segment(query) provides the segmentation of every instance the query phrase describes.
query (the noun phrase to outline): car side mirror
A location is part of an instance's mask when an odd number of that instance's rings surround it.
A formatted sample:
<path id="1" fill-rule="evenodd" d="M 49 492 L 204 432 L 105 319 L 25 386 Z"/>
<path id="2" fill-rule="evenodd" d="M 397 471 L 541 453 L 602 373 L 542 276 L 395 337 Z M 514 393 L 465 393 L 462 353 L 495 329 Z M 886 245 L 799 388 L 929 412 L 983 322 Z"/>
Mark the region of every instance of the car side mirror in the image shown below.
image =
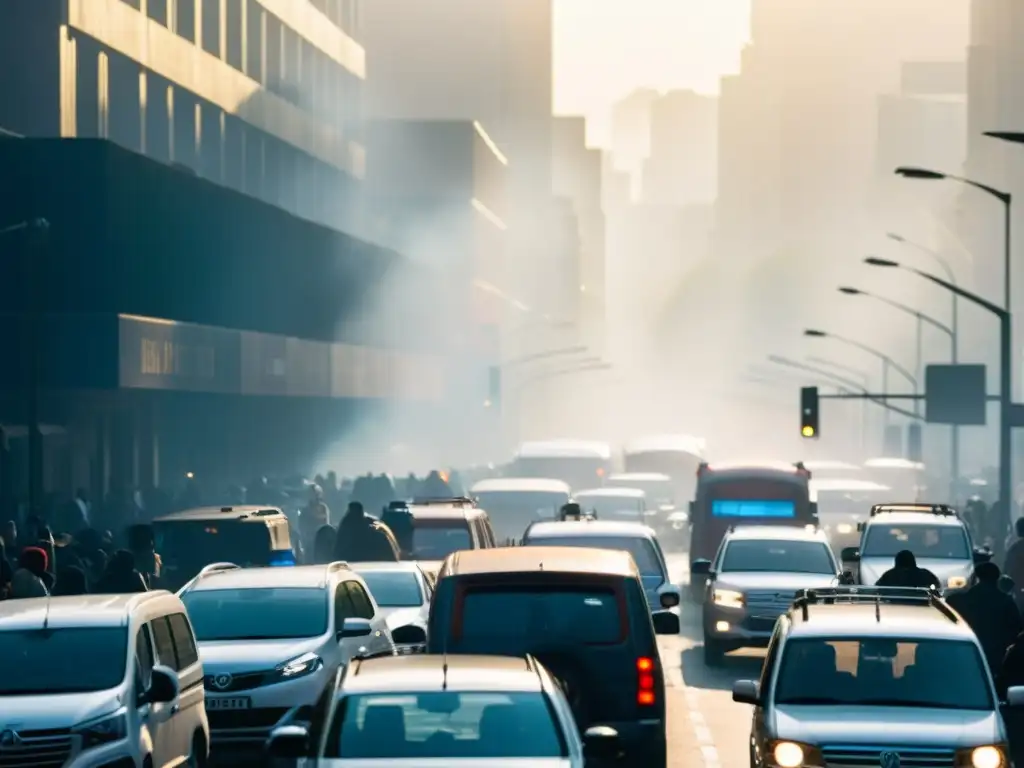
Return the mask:
<path id="1" fill-rule="evenodd" d="M 346 618 L 343 623 L 342 629 L 338 632 L 337 637 L 339 641 L 345 639 L 368 636 L 373 632 L 370 620 L 359 618 Z"/>
<path id="2" fill-rule="evenodd" d="M 620 756 L 621 744 L 618 731 L 607 725 L 596 725 L 589 728 L 583 733 L 584 758 L 589 761 L 603 761 L 616 759 Z"/>
<path id="3" fill-rule="evenodd" d="M 734 702 L 757 706 L 761 704 L 761 699 L 758 682 L 753 680 L 739 680 L 734 683 L 732 691 L 732 698 Z"/>
<path id="4" fill-rule="evenodd" d="M 153 666 L 149 688 L 145 693 L 145 700 L 149 703 L 171 703 L 179 698 L 180 690 L 179 680 L 176 672 L 170 668 L 162 665 Z"/>
<path id="5" fill-rule="evenodd" d="M 678 588 L 673 585 L 666 585 L 659 590 L 659 602 L 662 608 L 667 609 L 679 606 L 681 602 L 681 594 Z"/>
<path id="6" fill-rule="evenodd" d="M 681 630 L 681 626 L 679 617 L 676 613 L 666 610 L 661 611 L 657 611 L 652 614 L 652 620 L 656 635 L 678 635 Z"/>
<path id="7" fill-rule="evenodd" d="M 418 626 L 412 625 L 406 625 L 397 628 L 392 631 L 392 638 L 394 643 L 400 645 L 426 644 L 426 633 L 424 629 Z"/>
<path id="8" fill-rule="evenodd" d="M 1024 708 L 1024 686 L 1012 686 L 1008 688 L 1007 695 L 1007 703 L 1010 708 Z"/>
<path id="9" fill-rule="evenodd" d="M 274 758 L 287 759 L 300 759 L 307 756 L 309 749 L 309 732 L 307 728 L 299 725 L 283 725 L 272 730 L 266 744 L 265 750 L 268 755 Z"/>
<path id="10" fill-rule="evenodd" d="M 841 551 L 840 558 L 844 563 L 849 562 L 859 562 L 860 558 L 860 551 L 858 547 L 844 547 Z"/>
<path id="11" fill-rule="evenodd" d="M 705 576 L 710 574 L 712 564 L 710 560 L 702 559 L 694 560 L 690 565 L 690 569 L 691 575 L 698 575 Z"/>

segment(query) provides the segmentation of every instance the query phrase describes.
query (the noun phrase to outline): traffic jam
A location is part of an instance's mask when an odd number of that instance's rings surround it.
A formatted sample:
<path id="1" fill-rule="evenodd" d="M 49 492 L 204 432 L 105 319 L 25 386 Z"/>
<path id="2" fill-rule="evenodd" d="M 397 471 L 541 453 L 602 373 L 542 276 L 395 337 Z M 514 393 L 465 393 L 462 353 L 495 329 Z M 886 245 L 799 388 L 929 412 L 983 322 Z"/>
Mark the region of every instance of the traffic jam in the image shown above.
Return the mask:
<path id="1" fill-rule="evenodd" d="M 320 518 L 318 497 L 297 517 L 271 505 L 231 504 L 178 511 L 152 521 L 148 539 L 154 566 L 132 566 L 143 587 L 79 594 L 11 592 L 0 604 L 0 650 L 13 673 L 0 683 L 0 767 L 334 764 L 360 766 L 488 766 L 665 768 L 675 763 L 665 692 L 674 685 L 662 644 L 696 622 L 701 656 L 682 662 L 720 671 L 734 654 L 753 648 L 764 653 L 759 675 L 732 681 L 731 701 L 750 706 L 750 721 L 731 725 L 753 768 L 850 767 L 1007 768 L 1020 761 L 1024 700 L 1024 634 L 1018 588 L 956 508 L 921 502 L 923 469 L 918 465 L 709 461 L 703 439 L 665 435 L 634 440 L 617 451 L 607 444 L 573 440 L 524 443 L 507 465 L 476 472 L 468 488 L 391 500 L 377 510 L 352 500 L 336 528 Z M 35 573 L 23 552 L 10 581 Z"/>

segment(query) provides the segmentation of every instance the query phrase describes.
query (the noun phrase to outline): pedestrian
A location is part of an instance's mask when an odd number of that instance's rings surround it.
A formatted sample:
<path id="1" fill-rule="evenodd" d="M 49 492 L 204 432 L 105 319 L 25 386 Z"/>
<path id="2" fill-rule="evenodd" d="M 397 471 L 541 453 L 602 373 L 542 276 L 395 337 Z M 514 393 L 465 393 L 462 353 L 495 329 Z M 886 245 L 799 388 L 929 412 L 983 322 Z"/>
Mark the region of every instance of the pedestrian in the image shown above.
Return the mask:
<path id="1" fill-rule="evenodd" d="M 136 568 L 135 557 L 130 550 L 117 550 L 110 559 L 103 576 L 96 585 L 94 592 L 100 594 L 112 594 L 135 593 L 148 591 L 148 586 L 140 572 Z"/>
<path id="2" fill-rule="evenodd" d="M 53 592 L 53 596 L 76 596 L 88 594 L 88 588 L 86 575 L 83 569 L 74 565 L 64 565 L 60 570 L 57 576 Z"/>
<path id="3" fill-rule="evenodd" d="M 996 676 L 996 685 L 998 694 L 1001 700 L 1006 700 L 1009 688 L 1013 687 L 1024 686 L 1024 632 L 1021 632 L 1007 650 Z M 1015 765 L 1024 765 L 1024 710 L 1017 708 L 1007 708 L 1004 713 L 1010 741 L 1011 763 Z"/>
<path id="4" fill-rule="evenodd" d="M 328 525 L 330 511 L 324 500 L 323 490 L 320 485 L 314 484 L 309 487 L 309 501 L 300 512 L 298 523 L 301 544 L 303 551 L 312 555 L 315 560 L 316 538 L 322 527 Z"/>
<path id="5" fill-rule="evenodd" d="M 1000 570 L 995 563 L 980 563 L 975 569 L 973 586 L 965 592 L 949 596 L 948 602 L 962 616 L 978 638 L 994 677 L 1000 669 L 1007 649 L 1024 629 L 1020 613 L 1012 597 L 999 589 Z"/>
<path id="6" fill-rule="evenodd" d="M 18 567 L 12 575 L 10 597 L 16 599 L 43 597 L 50 595 L 45 579 L 47 575 L 48 559 L 45 550 L 38 547 L 25 547 L 19 556 Z"/>
<path id="7" fill-rule="evenodd" d="M 397 562 L 400 558 L 400 551 L 394 535 L 386 525 L 367 516 L 362 504 L 358 502 L 350 502 L 345 516 L 339 525 L 333 559 L 351 562 L 369 562 L 376 561 Z"/>
<path id="8" fill-rule="evenodd" d="M 313 562 L 316 564 L 324 564 L 329 563 L 333 560 L 337 536 L 336 530 L 330 524 L 325 524 L 319 528 L 316 533 L 313 545 Z"/>
<path id="9" fill-rule="evenodd" d="M 932 588 L 940 589 L 941 583 L 937 576 L 929 570 L 918 567 L 915 555 L 909 550 L 902 550 L 894 557 L 894 567 L 884 573 L 876 583 L 877 587 Z"/>

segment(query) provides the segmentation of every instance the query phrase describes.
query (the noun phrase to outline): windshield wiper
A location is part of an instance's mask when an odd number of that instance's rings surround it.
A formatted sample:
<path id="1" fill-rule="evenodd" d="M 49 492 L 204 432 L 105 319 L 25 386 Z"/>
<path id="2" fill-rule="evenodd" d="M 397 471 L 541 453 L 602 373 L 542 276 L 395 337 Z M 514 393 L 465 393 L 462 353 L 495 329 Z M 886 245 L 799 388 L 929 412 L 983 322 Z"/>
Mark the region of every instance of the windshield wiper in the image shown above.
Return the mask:
<path id="1" fill-rule="evenodd" d="M 796 697 L 785 699 L 776 699 L 776 705 L 844 705 L 849 703 L 848 701 L 835 698 L 836 697 L 818 697 L 808 696 L 806 697 Z"/>

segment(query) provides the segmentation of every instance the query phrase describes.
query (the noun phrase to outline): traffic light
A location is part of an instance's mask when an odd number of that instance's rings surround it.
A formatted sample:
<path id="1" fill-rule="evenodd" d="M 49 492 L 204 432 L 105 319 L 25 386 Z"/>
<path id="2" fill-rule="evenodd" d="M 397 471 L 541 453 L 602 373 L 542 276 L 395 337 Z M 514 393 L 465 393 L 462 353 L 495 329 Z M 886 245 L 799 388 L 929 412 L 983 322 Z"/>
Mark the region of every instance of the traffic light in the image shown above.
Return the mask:
<path id="1" fill-rule="evenodd" d="M 803 438 L 816 439 L 819 435 L 819 394 L 818 387 L 802 387 L 801 392 L 801 434 Z"/>

